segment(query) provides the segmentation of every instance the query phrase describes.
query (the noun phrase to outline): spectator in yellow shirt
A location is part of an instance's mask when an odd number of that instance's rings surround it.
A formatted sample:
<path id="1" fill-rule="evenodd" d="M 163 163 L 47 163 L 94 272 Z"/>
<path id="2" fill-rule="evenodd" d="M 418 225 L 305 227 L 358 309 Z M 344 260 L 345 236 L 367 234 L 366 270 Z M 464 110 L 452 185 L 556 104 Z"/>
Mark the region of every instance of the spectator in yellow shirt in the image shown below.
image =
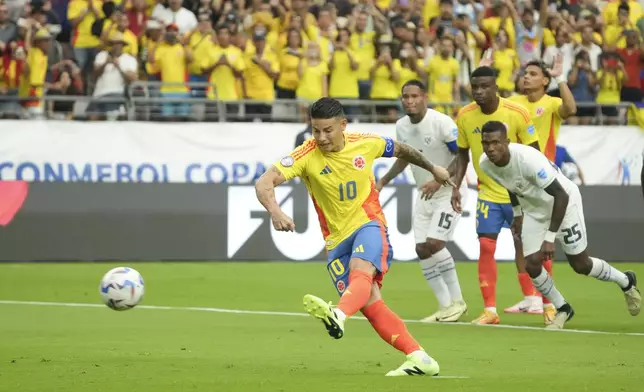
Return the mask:
<path id="1" fill-rule="evenodd" d="M 357 13 L 354 23 L 354 29 L 351 35 L 349 47 L 356 56 L 359 64 L 358 73 L 359 96 L 361 100 L 366 100 L 370 98 L 371 87 L 370 70 L 374 60 L 376 51 L 375 41 L 374 40 L 376 32 L 367 30 L 369 15 L 365 10 Z"/>
<path id="2" fill-rule="evenodd" d="M 351 99 L 355 100 L 359 98 L 358 74 L 360 65 L 358 56 L 353 51 L 350 47 L 351 33 L 347 28 L 338 29 L 338 35 L 335 41 L 333 54 L 329 64 L 330 75 L 329 92 L 330 97 L 338 99 Z M 345 105 L 348 116 L 352 116 L 358 112 L 356 106 L 352 105 Z"/>
<path id="3" fill-rule="evenodd" d="M 279 67 L 280 71 L 276 86 L 277 99 L 295 99 L 299 81 L 298 68 L 303 55 L 302 42 L 301 34 L 297 29 L 291 28 L 287 32 L 287 38 L 286 47 L 280 50 L 279 55 Z"/>
<path id="4" fill-rule="evenodd" d="M 150 62 L 159 69 L 162 83 L 161 90 L 161 96 L 171 101 L 162 103 L 162 114 L 164 118 L 175 120 L 185 120 L 189 117 L 190 111 L 190 107 L 187 101 L 190 96 L 186 83 L 187 67 L 193 60 L 191 52 L 188 48 L 183 45 L 179 38 L 179 29 L 176 24 L 172 24 L 167 27 L 163 43 L 161 43 L 151 55 Z"/>
<path id="5" fill-rule="evenodd" d="M 617 17 L 620 24 L 607 25 L 604 31 L 604 50 L 622 49 L 626 47 L 626 39 L 624 33 L 624 31 L 635 29 L 635 25 L 630 21 L 629 16 L 630 9 L 628 4 L 620 4 L 618 8 Z"/>
<path id="6" fill-rule="evenodd" d="M 205 98 L 207 88 L 204 84 L 209 80 L 210 73 L 203 70 L 209 66 L 211 58 L 211 52 L 214 46 L 213 40 L 214 38 L 212 24 L 210 14 L 206 13 L 202 13 L 198 15 L 198 26 L 188 34 L 187 39 L 188 45 L 193 55 L 194 60 L 189 67 L 189 77 L 191 93 L 192 97 Z"/>
<path id="7" fill-rule="evenodd" d="M 459 64 L 457 60 L 453 57 L 454 49 L 454 42 L 450 35 L 444 35 L 439 42 L 439 54 L 432 56 L 427 66 L 427 70 L 429 81 L 429 102 L 434 103 L 453 103 L 459 101 L 460 87 L 458 82 Z M 449 115 L 453 114 L 453 108 L 441 107 L 435 107 L 434 109 Z"/>
<path id="8" fill-rule="evenodd" d="M 71 43 L 73 47 L 76 60 L 80 68 L 86 71 L 90 69 L 97 52 L 96 48 L 100 43 L 99 37 L 92 35 L 91 29 L 94 22 L 103 17 L 102 4 L 102 0 L 71 0 L 68 5 L 67 18 L 71 24 L 73 29 Z"/>
<path id="9" fill-rule="evenodd" d="M 328 96 L 328 80 L 327 78 L 329 71 L 327 63 L 323 61 L 319 44 L 315 41 L 310 41 L 306 49 L 305 58 L 300 61 L 298 68 L 299 81 L 296 93 L 297 98 L 301 105 L 301 112 L 306 113 L 308 109 L 308 105 L 321 98 Z"/>
<path id="10" fill-rule="evenodd" d="M 23 66 L 22 73 L 22 78 L 20 84 L 20 96 L 24 98 L 33 98 L 23 102 L 23 105 L 31 116 L 38 117 L 44 115 L 44 107 L 42 99 L 46 85 L 46 76 L 48 64 L 48 59 L 47 55 L 51 42 L 52 37 L 46 29 L 41 29 L 35 34 L 34 39 L 33 46 L 27 55 L 27 59 Z"/>
<path id="11" fill-rule="evenodd" d="M 508 36 L 505 30 L 499 30 L 498 34 L 495 40 L 493 55 L 493 68 L 497 70 L 497 83 L 499 90 L 499 94 L 503 97 L 508 97 L 515 91 L 515 82 L 517 78 L 519 70 L 519 59 L 516 51 L 508 46 Z"/>
<path id="12" fill-rule="evenodd" d="M 370 97 L 373 100 L 392 101 L 396 101 L 399 96 L 398 82 L 400 78 L 401 65 L 400 60 L 392 58 L 391 50 L 389 37 L 382 37 L 378 46 L 378 56 L 376 60 L 372 60 L 372 65 L 370 74 L 372 85 Z M 392 104 L 376 105 L 376 113 L 387 122 L 395 122 L 397 119 L 398 107 L 397 103 L 390 103 Z"/>
<path id="13" fill-rule="evenodd" d="M 620 94 L 622 85 L 625 80 L 626 76 L 623 63 L 614 56 L 605 56 L 601 61 L 601 68 L 597 73 L 596 77 L 599 88 L 596 98 L 596 102 L 602 104 L 602 115 L 608 118 L 604 120 L 603 124 L 618 124 L 618 111 L 616 106 L 610 105 L 620 103 Z"/>
<path id="14" fill-rule="evenodd" d="M 205 70 L 205 74 L 209 75 L 209 79 L 210 85 L 208 93 L 208 98 L 226 102 L 226 114 L 234 116 L 238 111 L 238 105 L 231 102 L 240 100 L 242 95 L 238 88 L 237 79 L 240 78 L 245 68 L 244 58 L 241 49 L 231 44 L 231 33 L 228 25 L 223 25 L 217 26 L 217 45 L 210 48 L 208 65 Z"/>
<path id="15" fill-rule="evenodd" d="M 404 84 L 411 80 L 426 80 L 427 76 L 426 70 L 424 68 L 424 62 L 419 57 L 414 45 L 410 42 L 405 42 L 401 45 L 401 49 L 399 54 L 401 66 L 400 78 L 398 82 L 398 86 L 401 91 Z"/>
<path id="16" fill-rule="evenodd" d="M 258 101 L 246 105 L 246 115 L 252 118 L 260 120 L 266 120 L 270 119 L 271 111 L 271 104 L 274 99 L 274 84 L 279 74 L 279 64 L 275 54 L 266 44 L 266 30 L 256 28 L 253 34 L 253 46 L 245 52 L 246 57 L 245 61 L 246 67 L 243 78 L 245 95 L 247 99 Z"/>

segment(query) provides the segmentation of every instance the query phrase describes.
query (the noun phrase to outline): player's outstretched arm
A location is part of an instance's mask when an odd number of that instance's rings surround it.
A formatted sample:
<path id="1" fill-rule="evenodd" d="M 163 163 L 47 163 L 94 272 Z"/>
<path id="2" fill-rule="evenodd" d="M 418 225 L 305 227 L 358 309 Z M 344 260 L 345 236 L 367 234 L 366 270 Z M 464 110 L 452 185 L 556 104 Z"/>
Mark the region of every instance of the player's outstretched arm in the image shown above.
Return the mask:
<path id="1" fill-rule="evenodd" d="M 450 177 L 449 172 L 445 168 L 435 165 L 425 158 L 421 152 L 406 144 L 398 142 L 394 142 L 394 156 L 403 159 L 408 162 L 431 172 L 437 182 L 443 185 L 450 185 L 455 186 Z"/>
<path id="2" fill-rule="evenodd" d="M 281 209 L 276 200 L 274 191 L 275 187 L 286 181 L 284 176 L 275 166 L 271 166 L 258 180 L 255 185 L 256 195 L 259 201 L 270 214 L 275 229 L 279 231 L 294 231 L 294 223 L 291 218 L 286 215 Z"/>
<path id="3" fill-rule="evenodd" d="M 390 169 L 384 176 L 380 178 L 375 188 L 379 191 L 401 173 L 402 173 L 409 164 L 407 161 L 399 157 L 394 163 Z"/>

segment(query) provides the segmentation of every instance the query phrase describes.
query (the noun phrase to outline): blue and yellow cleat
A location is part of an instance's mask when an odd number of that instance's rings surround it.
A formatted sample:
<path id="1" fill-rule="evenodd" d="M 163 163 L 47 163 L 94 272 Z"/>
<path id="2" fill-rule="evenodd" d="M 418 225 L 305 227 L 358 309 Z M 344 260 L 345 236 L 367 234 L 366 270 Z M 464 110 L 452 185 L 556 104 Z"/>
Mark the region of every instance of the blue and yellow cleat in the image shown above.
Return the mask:
<path id="1" fill-rule="evenodd" d="M 407 355 L 407 360 L 398 368 L 387 373 L 386 376 L 412 376 L 416 375 L 427 376 L 438 376 L 440 369 L 439 364 L 425 352 L 420 350 Z"/>
<path id="2" fill-rule="evenodd" d="M 303 297 L 303 304 L 306 311 L 312 316 L 321 320 L 324 324 L 330 336 L 336 339 L 342 338 L 344 333 L 344 321 L 339 319 L 331 306 L 331 302 L 327 303 L 322 299 L 312 295 L 308 294 Z"/>

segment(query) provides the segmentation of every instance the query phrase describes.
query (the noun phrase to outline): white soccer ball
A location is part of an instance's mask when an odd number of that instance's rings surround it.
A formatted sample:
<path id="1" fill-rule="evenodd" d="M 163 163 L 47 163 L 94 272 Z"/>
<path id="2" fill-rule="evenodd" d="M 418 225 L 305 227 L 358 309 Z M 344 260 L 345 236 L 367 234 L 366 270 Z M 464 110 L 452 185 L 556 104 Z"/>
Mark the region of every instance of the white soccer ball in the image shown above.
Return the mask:
<path id="1" fill-rule="evenodd" d="M 581 184 L 581 180 L 579 176 L 579 172 L 577 166 L 573 163 L 567 162 L 562 164 L 561 169 L 563 175 L 576 184 L 579 185 Z"/>
<path id="2" fill-rule="evenodd" d="M 117 267 L 107 272 L 101 280 L 99 290 L 102 300 L 109 308 L 119 311 L 131 309 L 140 303 L 144 295 L 144 281 L 139 272 L 131 268 L 125 267 Z"/>

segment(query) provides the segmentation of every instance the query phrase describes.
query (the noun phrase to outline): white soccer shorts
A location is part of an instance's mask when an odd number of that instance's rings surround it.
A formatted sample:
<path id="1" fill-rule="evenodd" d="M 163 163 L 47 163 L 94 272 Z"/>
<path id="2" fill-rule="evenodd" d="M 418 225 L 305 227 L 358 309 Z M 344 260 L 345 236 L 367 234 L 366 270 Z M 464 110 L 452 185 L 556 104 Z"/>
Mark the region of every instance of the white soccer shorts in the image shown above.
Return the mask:
<path id="1" fill-rule="evenodd" d="M 451 206 L 451 193 L 436 199 L 424 200 L 420 197 L 423 195 L 419 193 L 419 197 L 415 203 L 412 226 L 414 231 L 415 243 L 424 243 L 428 238 L 446 241 L 446 242 L 451 240 L 456 226 L 460 218 L 460 214 L 456 213 Z"/>
<path id="2" fill-rule="evenodd" d="M 565 253 L 569 255 L 576 255 L 581 253 L 587 249 L 588 242 L 581 195 L 577 189 L 570 197 L 566 213 L 556 238 Z M 524 217 L 522 231 L 522 239 L 524 251 L 524 255 L 528 256 L 537 252 L 541 249 L 542 244 L 550 225 L 550 221 L 544 222 L 535 220 L 527 212 Z"/>

